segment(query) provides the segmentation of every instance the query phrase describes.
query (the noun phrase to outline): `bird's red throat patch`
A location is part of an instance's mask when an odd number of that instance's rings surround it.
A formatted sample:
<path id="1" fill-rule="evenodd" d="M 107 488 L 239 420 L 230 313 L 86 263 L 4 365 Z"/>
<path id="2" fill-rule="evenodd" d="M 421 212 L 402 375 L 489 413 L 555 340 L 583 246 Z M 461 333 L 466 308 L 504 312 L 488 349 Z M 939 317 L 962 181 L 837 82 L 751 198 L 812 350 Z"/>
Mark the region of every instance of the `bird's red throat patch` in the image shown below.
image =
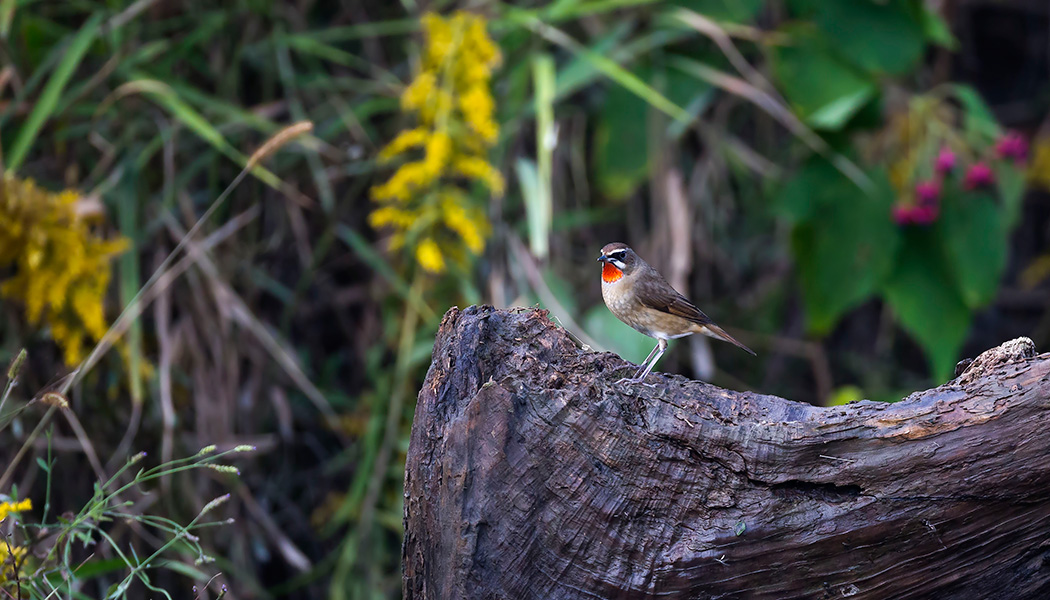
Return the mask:
<path id="1" fill-rule="evenodd" d="M 617 281 L 623 277 L 623 272 L 612 264 L 610 263 L 604 263 L 602 271 L 602 280 L 606 283 L 612 283 Z"/>

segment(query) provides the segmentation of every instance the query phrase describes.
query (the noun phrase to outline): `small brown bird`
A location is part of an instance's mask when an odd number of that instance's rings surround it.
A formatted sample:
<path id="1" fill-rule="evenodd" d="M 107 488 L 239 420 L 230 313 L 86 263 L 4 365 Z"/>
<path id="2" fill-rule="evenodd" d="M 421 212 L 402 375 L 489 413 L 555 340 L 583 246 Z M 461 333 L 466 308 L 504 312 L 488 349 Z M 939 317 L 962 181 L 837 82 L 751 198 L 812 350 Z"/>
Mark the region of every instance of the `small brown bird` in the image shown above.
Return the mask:
<path id="1" fill-rule="evenodd" d="M 661 274 L 649 265 L 625 244 L 617 242 L 603 246 L 598 261 L 602 262 L 602 293 L 604 301 L 612 313 L 622 321 L 645 335 L 658 339 L 658 344 L 642 364 L 632 381 L 641 381 L 648 375 L 667 348 L 668 340 L 699 333 L 731 343 L 753 355 L 756 354 L 716 325 L 710 318 L 672 287 Z"/>

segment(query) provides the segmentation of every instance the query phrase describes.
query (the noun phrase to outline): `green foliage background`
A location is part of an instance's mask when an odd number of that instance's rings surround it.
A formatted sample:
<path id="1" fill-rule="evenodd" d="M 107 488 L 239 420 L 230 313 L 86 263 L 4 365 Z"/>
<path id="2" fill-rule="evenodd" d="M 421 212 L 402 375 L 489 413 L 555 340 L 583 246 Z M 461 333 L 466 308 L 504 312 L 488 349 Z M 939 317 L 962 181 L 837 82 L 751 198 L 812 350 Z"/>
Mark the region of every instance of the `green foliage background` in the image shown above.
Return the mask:
<path id="1" fill-rule="evenodd" d="M 1017 277 L 1044 254 L 1038 223 L 1024 219 L 1026 167 L 995 154 L 1006 126 L 1034 133 L 1046 115 L 1046 78 L 1019 82 L 1017 96 L 989 106 L 979 83 L 958 66 L 975 41 L 955 36 L 973 15 L 961 10 L 948 21 L 923 0 L 561 0 L 549 3 L 308 2 L 257 0 L 163 2 L 0 0 L 0 143 L 4 171 L 54 189 L 71 188 L 103 204 L 111 231 L 130 239 L 133 248 L 115 263 L 109 313 L 115 317 L 269 137 L 291 122 L 312 120 L 314 131 L 270 156 L 210 215 L 192 241 L 207 259 L 186 262 L 126 332 L 130 360 L 111 353 L 77 382 L 72 407 L 108 473 L 140 450 L 159 460 L 214 444 L 259 446 L 238 484 L 196 473 L 150 490 L 164 516 L 187 522 L 209 500 L 233 485 L 233 499 L 220 509 L 238 523 L 200 536 L 215 568 L 195 567 L 189 550 L 155 573 L 154 583 L 182 596 L 224 584 L 240 597 L 396 598 L 400 593 L 401 487 L 413 406 L 441 315 L 452 304 L 541 305 L 585 344 L 639 362 L 653 343 L 615 320 L 601 303 L 595 259 L 604 242 L 625 240 L 759 355 L 755 360 L 725 345 L 677 341 L 659 370 L 712 377 L 715 383 L 823 404 L 865 397 L 890 401 L 948 379 L 958 359 L 1023 333 L 1043 346 L 1049 333 L 1037 267 L 1022 290 Z M 482 14 L 504 57 L 491 85 L 502 135 L 490 157 L 509 183 L 506 195 L 494 199 L 476 185 L 469 191 L 490 217 L 492 233 L 482 257 L 440 276 L 417 276 L 415 267 L 386 251 L 389 232 L 368 227 L 369 189 L 391 175 L 376 155 L 411 119 L 400 112 L 398 96 L 418 68 L 422 10 L 449 13 L 458 7 Z M 13 426 L 0 432 L 6 462 L 43 412 L 29 400 L 67 371 L 46 327 L 30 327 L 16 302 L 3 305 L 1 358 L 30 350 Z M 47 474 L 58 513 L 89 501 L 96 476 L 84 467 L 85 444 L 65 420 L 54 423 L 58 454 Z M 961 163 L 942 180 L 938 218 L 926 225 L 895 223 L 895 207 L 910 206 L 914 184 L 929 177 L 942 142 L 954 148 Z M 82 593 L 99 597 L 123 565 L 102 547 L 83 555 Z M 16 472 L 23 496 L 40 497 L 41 465 L 25 458 Z M 993 163 L 995 183 L 968 190 L 966 169 L 979 160 Z M 1005 288 L 1037 304 L 1037 315 L 998 303 Z M 998 111 L 1010 101 L 1030 109 L 1004 125 Z M 116 540 L 148 547 L 157 543 L 120 528 Z"/>

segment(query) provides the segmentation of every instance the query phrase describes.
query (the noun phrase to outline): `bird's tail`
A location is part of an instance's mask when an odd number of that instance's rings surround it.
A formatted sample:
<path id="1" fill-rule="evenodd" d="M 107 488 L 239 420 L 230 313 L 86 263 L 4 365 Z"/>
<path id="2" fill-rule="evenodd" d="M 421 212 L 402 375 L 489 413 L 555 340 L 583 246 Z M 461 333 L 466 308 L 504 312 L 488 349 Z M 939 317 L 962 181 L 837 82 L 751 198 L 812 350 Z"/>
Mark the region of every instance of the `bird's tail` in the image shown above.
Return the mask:
<path id="1" fill-rule="evenodd" d="M 701 333 L 710 337 L 724 341 L 732 344 L 757 357 L 757 354 L 749 348 L 734 338 L 718 326 L 713 323 L 708 323 L 708 324 L 700 326 Z"/>

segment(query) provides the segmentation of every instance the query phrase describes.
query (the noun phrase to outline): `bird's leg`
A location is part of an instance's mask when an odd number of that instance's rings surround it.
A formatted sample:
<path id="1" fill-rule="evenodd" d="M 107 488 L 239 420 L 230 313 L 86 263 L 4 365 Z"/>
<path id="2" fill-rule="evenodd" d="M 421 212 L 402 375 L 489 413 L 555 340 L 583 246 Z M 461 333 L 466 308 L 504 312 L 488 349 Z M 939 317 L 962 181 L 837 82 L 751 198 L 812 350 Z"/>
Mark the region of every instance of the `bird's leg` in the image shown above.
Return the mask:
<path id="1" fill-rule="evenodd" d="M 658 351 L 648 363 L 641 375 L 635 378 L 636 381 L 642 381 L 651 372 L 655 365 L 662 356 L 668 346 L 668 342 L 664 339 L 660 339 L 657 346 Z"/>
<path id="2" fill-rule="evenodd" d="M 639 365 L 639 369 L 635 372 L 635 379 L 637 379 L 639 374 L 643 372 L 646 366 L 654 356 L 660 348 L 659 342 L 653 349 L 643 362 Z"/>
<path id="3" fill-rule="evenodd" d="M 668 346 L 668 340 L 660 339 L 657 345 L 646 360 L 641 366 L 639 370 L 639 374 L 632 378 L 619 380 L 617 383 L 635 383 L 643 381 L 648 374 L 649 374 Z"/>

